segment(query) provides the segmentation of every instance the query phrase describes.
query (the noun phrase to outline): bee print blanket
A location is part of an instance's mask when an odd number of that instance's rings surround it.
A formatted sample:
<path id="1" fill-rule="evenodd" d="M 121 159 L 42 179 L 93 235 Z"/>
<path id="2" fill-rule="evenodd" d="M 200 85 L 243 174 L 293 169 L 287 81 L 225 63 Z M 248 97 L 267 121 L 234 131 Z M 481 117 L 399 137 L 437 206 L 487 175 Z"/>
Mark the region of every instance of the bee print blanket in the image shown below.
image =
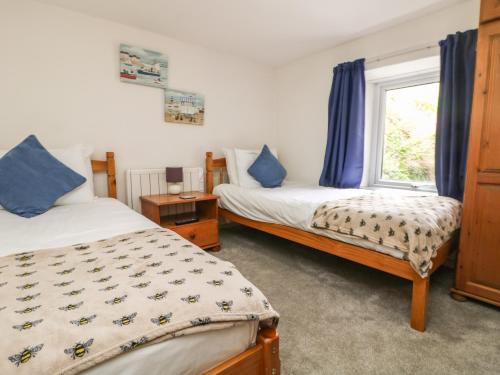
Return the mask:
<path id="1" fill-rule="evenodd" d="M 135 349 L 140 346 L 155 343 L 181 335 L 221 328 L 244 320 L 259 320 L 262 326 L 276 326 L 279 317 L 262 293 L 239 273 L 232 264 L 214 257 L 172 232 L 164 229 L 150 229 L 92 243 L 84 243 L 63 248 L 16 254 L 0 258 L 0 331 L 2 335 L 0 342 L 0 374 L 74 374 L 108 359 Z"/>
<path id="2" fill-rule="evenodd" d="M 462 203 L 452 198 L 433 196 L 410 196 L 388 195 L 384 193 L 373 192 L 366 195 L 323 203 L 314 213 L 311 227 L 330 230 L 340 233 L 362 238 L 371 242 L 396 249 L 405 253 L 404 258 L 408 260 L 415 271 L 423 278 L 427 276 L 432 266 L 432 258 L 436 256 L 438 248 L 447 241 L 460 226 L 462 210 Z"/>

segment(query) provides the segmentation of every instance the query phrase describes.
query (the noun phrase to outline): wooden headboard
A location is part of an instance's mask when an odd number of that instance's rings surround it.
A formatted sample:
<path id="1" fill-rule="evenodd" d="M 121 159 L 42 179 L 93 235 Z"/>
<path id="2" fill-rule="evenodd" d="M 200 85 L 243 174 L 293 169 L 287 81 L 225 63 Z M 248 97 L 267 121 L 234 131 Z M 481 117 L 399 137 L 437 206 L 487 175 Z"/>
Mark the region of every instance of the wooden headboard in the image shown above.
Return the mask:
<path id="1" fill-rule="evenodd" d="M 105 172 L 107 175 L 107 185 L 108 197 L 117 198 L 116 185 L 116 178 L 115 165 L 114 152 L 106 152 L 106 160 L 102 161 L 103 160 L 91 160 L 92 165 L 92 169 L 94 173 L 98 173 Z"/>
<path id="2" fill-rule="evenodd" d="M 214 169 L 220 169 L 218 174 L 219 178 L 219 183 L 223 183 L 224 179 L 224 175 L 226 167 L 226 158 L 213 159 L 213 152 L 206 152 L 206 163 L 205 161 L 206 169 L 206 193 L 213 193 L 214 183 Z"/>

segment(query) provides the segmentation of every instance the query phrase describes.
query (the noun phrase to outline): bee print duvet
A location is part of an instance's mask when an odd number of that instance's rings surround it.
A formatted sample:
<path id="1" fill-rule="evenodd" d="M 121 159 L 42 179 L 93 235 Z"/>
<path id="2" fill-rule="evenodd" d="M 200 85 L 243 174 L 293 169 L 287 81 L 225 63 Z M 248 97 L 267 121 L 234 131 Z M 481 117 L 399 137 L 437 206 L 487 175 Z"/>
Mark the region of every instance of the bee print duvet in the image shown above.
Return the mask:
<path id="1" fill-rule="evenodd" d="M 188 334 L 209 330 L 247 320 L 259 320 L 262 326 L 276 326 L 279 317 L 263 294 L 239 273 L 232 264 L 214 257 L 172 232 L 164 229 L 150 229 L 92 243 L 77 244 L 63 248 L 16 254 L 0 258 L 0 331 L 3 337 L 0 341 L 0 374 L 74 374 L 108 359 L 146 345 Z"/>
<path id="2" fill-rule="evenodd" d="M 422 277 L 426 277 L 432 267 L 432 258 L 436 256 L 438 248 L 447 241 L 460 226 L 462 211 L 462 203 L 452 198 L 433 196 L 390 195 L 386 193 L 372 192 L 366 195 L 328 202 L 321 205 L 314 213 L 311 225 L 313 228 L 329 230 L 361 238 L 368 241 L 404 252 L 404 258 L 408 260 L 413 269 Z"/>

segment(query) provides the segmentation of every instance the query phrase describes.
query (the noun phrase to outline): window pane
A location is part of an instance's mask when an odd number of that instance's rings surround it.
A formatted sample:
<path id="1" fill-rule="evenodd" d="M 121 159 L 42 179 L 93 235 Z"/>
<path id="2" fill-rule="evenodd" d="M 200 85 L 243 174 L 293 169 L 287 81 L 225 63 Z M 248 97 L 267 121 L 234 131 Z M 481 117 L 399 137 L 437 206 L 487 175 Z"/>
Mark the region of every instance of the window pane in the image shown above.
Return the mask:
<path id="1" fill-rule="evenodd" d="M 431 83 L 416 86 L 394 89 L 386 91 L 385 126 L 382 168 L 382 180 L 404 181 L 425 182 L 434 184 L 435 179 L 434 172 L 435 134 L 439 87 L 439 83 Z"/>

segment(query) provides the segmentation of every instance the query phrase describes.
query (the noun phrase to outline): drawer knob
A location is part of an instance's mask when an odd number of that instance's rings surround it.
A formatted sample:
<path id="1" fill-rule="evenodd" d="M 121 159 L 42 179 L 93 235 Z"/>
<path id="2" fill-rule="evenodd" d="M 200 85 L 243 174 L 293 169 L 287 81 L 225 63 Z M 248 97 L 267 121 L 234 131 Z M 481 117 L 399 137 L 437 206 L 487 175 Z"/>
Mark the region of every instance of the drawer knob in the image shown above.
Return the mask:
<path id="1" fill-rule="evenodd" d="M 196 235 L 195 233 L 190 233 L 189 236 L 190 239 L 195 239 Z"/>

